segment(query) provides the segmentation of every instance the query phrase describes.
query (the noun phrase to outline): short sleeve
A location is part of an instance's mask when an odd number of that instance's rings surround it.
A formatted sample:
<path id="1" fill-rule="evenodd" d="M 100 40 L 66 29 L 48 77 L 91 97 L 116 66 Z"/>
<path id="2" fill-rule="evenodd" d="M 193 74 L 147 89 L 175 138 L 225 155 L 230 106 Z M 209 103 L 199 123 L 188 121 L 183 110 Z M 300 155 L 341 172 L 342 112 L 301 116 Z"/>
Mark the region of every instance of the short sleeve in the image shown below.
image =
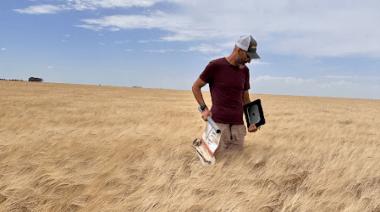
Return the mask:
<path id="1" fill-rule="evenodd" d="M 203 72 L 200 74 L 199 78 L 205 82 L 207 83 L 211 83 L 214 76 L 215 71 L 216 67 L 216 65 L 212 60 L 205 68 Z"/>
<path id="2" fill-rule="evenodd" d="M 250 78 L 249 69 L 247 68 L 246 67 L 245 74 L 246 72 L 245 77 L 244 90 L 249 90 L 250 88 Z"/>

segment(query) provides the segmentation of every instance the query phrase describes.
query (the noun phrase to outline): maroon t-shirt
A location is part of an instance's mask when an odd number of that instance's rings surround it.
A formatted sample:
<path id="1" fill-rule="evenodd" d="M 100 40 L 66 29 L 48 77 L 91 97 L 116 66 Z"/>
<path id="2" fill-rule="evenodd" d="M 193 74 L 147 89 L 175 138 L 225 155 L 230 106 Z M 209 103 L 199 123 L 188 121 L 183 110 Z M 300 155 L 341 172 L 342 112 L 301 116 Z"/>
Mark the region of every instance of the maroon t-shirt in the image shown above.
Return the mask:
<path id="1" fill-rule="evenodd" d="M 200 79 L 209 84 L 212 101 L 212 106 L 211 111 L 213 120 L 216 122 L 228 124 L 244 124 L 243 119 L 243 93 L 250 88 L 249 77 L 249 70 L 245 65 L 244 68 L 240 68 L 231 64 L 224 58 L 220 58 L 210 62 L 200 76 Z"/>

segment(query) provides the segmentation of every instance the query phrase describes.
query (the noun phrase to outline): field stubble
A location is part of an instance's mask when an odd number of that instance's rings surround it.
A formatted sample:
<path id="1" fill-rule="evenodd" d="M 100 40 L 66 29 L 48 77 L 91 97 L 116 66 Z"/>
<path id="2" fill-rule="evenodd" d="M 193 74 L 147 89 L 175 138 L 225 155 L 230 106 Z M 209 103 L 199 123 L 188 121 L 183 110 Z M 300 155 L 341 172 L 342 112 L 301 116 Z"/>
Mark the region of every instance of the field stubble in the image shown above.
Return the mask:
<path id="1" fill-rule="evenodd" d="M 80 85 L 51 84 L 47 83 L 38 84 L 22 82 L 0 82 L 0 211 L 229 211 L 380 211 L 380 131 L 380 101 L 330 98 L 263 95 L 251 95 L 251 99 L 262 98 L 267 124 L 256 134 L 247 134 L 244 152 L 228 152 L 218 159 L 214 167 L 202 167 L 191 149 L 192 140 L 201 134 L 204 125 L 190 91 L 184 91 Z M 205 94 L 206 101 L 210 104 L 210 96 Z"/>

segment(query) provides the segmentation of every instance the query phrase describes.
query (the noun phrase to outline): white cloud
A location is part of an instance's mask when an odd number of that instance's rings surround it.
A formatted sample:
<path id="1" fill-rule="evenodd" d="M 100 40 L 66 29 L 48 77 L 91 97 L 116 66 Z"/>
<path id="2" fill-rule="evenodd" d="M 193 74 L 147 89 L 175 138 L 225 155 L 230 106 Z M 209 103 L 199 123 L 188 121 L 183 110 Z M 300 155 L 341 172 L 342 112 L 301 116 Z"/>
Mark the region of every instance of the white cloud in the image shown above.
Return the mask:
<path id="1" fill-rule="evenodd" d="M 93 10 L 101 8 L 115 8 L 138 7 L 149 8 L 160 2 L 168 2 L 176 5 L 176 10 L 168 10 L 164 13 L 148 10 L 129 15 L 113 15 L 86 19 L 76 26 L 97 31 L 104 30 L 116 31 L 126 29 L 158 29 L 168 33 L 159 39 L 170 41 L 189 41 L 198 40 L 203 43 L 228 42 L 235 39 L 242 34 L 253 34 L 259 44 L 258 48 L 264 48 L 272 53 L 280 53 L 290 55 L 299 55 L 309 57 L 340 57 L 350 55 L 357 55 L 371 57 L 380 57 L 380 40 L 380 29 L 377 24 L 380 19 L 380 1 L 374 0 L 365 0 L 361 1 L 347 0 L 334 1 L 326 0 L 313 1 L 289 0 L 284 1 L 266 0 L 241 0 L 237 2 L 233 1 L 207 0 L 194 0 L 190 1 L 182 0 L 64 0 L 61 5 L 42 5 L 16 10 L 25 13 L 53 13 L 62 10 Z"/>
<path id="2" fill-rule="evenodd" d="M 214 54 L 219 53 L 223 50 L 226 50 L 220 47 L 208 44 L 203 43 L 203 44 L 198 45 L 198 46 L 191 47 L 187 50 L 190 51 L 195 51 L 200 52 L 206 54 Z"/>
<path id="3" fill-rule="evenodd" d="M 129 29 L 138 29 L 136 28 L 151 29 L 155 28 L 164 30 L 175 31 L 179 28 L 182 28 L 181 24 L 186 24 L 185 20 L 181 20 L 180 18 L 176 21 L 172 21 L 172 16 L 161 12 L 157 12 L 149 16 L 141 15 L 119 15 L 107 16 L 97 19 L 85 19 L 81 21 L 84 22 L 83 26 L 90 28 L 92 27 L 96 29 L 108 29 L 112 28 Z"/>
<path id="4" fill-rule="evenodd" d="M 0 49 L 2 51 L 6 51 L 7 49 L 3 47 L 3 48 Z"/>
<path id="5" fill-rule="evenodd" d="M 88 10 L 95 10 L 101 8 L 117 8 L 140 7 L 150 7 L 162 0 L 64 0 L 63 3 L 55 5 L 56 4 L 44 4 L 32 6 L 21 9 L 15 9 L 16 12 L 28 14 L 53 14 L 65 10 L 75 10 L 79 11 Z"/>
<path id="6" fill-rule="evenodd" d="M 117 32 L 115 31 L 120 31 L 120 28 L 114 27 L 109 29 L 111 30 L 109 31 Z"/>
<path id="7" fill-rule="evenodd" d="M 149 50 L 144 50 L 144 52 L 151 53 L 162 53 L 160 54 L 166 53 L 178 51 L 179 50 L 173 49 L 147 49 Z"/>
<path id="8" fill-rule="evenodd" d="M 329 79 L 344 80 L 379 80 L 380 82 L 380 76 L 367 76 L 351 75 L 327 75 L 322 77 Z"/>
<path id="9" fill-rule="evenodd" d="M 38 5 L 36 6 L 32 6 L 22 9 L 15 9 L 14 11 L 25 14 L 53 14 L 66 9 L 65 8 L 65 7 L 58 5 L 60 6 L 52 5 Z"/>
<path id="10" fill-rule="evenodd" d="M 176 1 L 180 12 L 160 13 L 152 13 L 148 15 L 139 15 L 107 16 L 97 19 L 84 20 L 86 28 L 105 29 L 112 27 L 117 27 L 121 29 L 160 29 L 169 33 L 161 38 L 168 41 L 178 41 L 201 40 L 205 42 L 217 39 L 221 41 L 235 40 L 241 34 L 253 34 L 257 39 L 260 47 L 268 49 L 272 52 L 313 57 L 320 56 L 334 56 L 361 55 L 375 57 L 380 57 L 380 45 L 373 45 L 380 42 L 380 28 L 377 27 L 376 20 L 380 20 L 380 13 L 378 13 L 380 2 L 372 0 L 361 1 L 345 0 L 334 2 L 323 0 L 315 2 L 305 1 L 270 1 L 258 0 L 254 1 L 244 0 L 238 2 L 210 0 L 206 1 L 196 0 L 192 1 Z"/>
<path id="11" fill-rule="evenodd" d="M 380 94 L 377 92 L 380 88 L 380 80 L 378 77 L 377 83 L 369 79 L 365 79 L 358 80 L 353 77 L 346 76 L 343 78 L 328 78 L 324 77 L 304 78 L 285 76 L 281 77 L 277 76 L 264 75 L 262 76 L 253 77 L 251 81 L 251 86 L 254 92 L 259 93 L 271 93 L 287 95 L 319 96 L 342 97 L 365 98 L 380 98 Z"/>
<path id="12" fill-rule="evenodd" d="M 162 40 L 156 39 L 151 39 L 149 40 L 139 40 L 136 42 L 143 44 L 145 44 L 155 42 L 162 42 Z"/>
<path id="13" fill-rule="evenodd" d="M 74 26 L 78 27 L 91 30 L 95 31 L 99 31 L 103 28 L 96 26 L 92 25 L 80 24 L 81 25 L 76 25 Z"/>
<path id="14" fill-rule="evenodd" d="M 132 42 L 129 40 L 118 40 L 113 42 L 115 43 L 113 44 L 117 45 L 121 45 L 126 44 Z"/>
<path id="15" fill-rule="evenodd" d="M 266 75 L 262 75 L 264 76 L 259 76 L 254 79 L 255 84 L 256 83 L 269 82 L 274 82 L 278 83 L 279 82 L 290 85 L 299 85 L 309 83 L 313 81 L 313 80 L 287 76 L 288 77 L 281 77 Z"/>
<path id="16" fill-rule="evenodd" d="M 152 6 L 158 2 L 160 1 L 158 0 L 68 0 L 68 6 L 69 4 L 71 8 L 73 8 L 77 10 L 93 10 L 99 8 L 103 8 L 132 7 L 148 7 Z"/>
<path id="17" fill-rule="evenodd" d="M 248 66 L 253 65 L 268 65 L 272 63 L 268 62 L 264 61 L 266 60 L 251 60 L 251 61 L 248 65 Z"/>

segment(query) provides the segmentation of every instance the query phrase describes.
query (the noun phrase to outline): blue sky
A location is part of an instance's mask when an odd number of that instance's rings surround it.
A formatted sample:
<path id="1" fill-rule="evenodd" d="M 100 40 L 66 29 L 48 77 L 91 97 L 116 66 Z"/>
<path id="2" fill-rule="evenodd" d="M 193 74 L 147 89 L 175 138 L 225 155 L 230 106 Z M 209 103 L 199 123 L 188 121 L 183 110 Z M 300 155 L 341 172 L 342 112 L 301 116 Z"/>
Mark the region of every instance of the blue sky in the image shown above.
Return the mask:
<path id="1" fill-rule="evenodd" d="M 49 82 L 78 83 L 177 89 L 190 90 L 192 84 L 210 60 L 228 55 L 232 50 L 235 40 L 242 34 L 252 34 L 258 42 L 258 52 L 263 59 L 249 63 L 252 93 L 346 97 L 380 99 L 380 12 L 380 2 L 373 0 L 356 1 L 352 0 L 329 1 L 287 0 L 281 1 L 259 0 L 222 1 L 212 0 L 61 0 L 1 0 L 0 5 L 0 78 L 26 79 L 31 76 L 40 77 Z"/>

